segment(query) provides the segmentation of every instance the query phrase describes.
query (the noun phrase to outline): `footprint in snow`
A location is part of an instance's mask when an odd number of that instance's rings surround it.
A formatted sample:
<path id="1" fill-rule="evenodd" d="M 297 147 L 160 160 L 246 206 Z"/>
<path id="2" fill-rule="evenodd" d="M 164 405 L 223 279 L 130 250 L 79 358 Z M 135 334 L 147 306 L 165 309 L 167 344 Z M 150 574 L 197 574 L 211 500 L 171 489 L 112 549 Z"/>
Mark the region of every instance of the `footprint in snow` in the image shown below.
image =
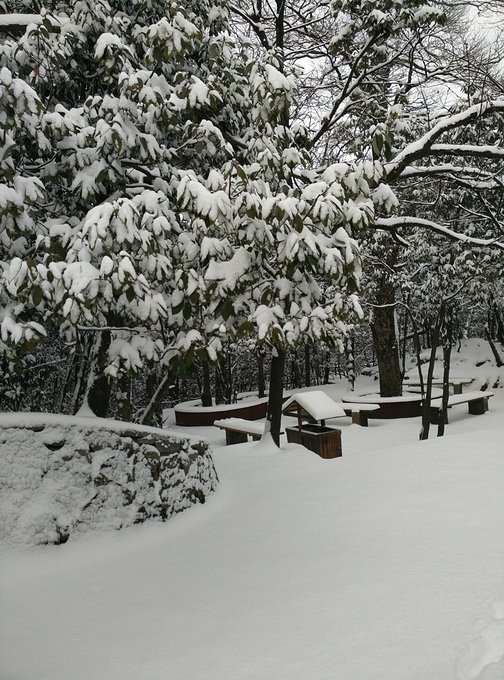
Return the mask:
<path id="1" fill-rule="evenodd" d="M 478 636 L 462 650 L 456 662 L 456 680 L 492 680 L 493 676 L 487 675 L 485 669 L 491 673 L 490 664 L 496 664 L 504 658 L 504 601 L 493 604 L 491 615 L 485 620 L 478 622 Z M 502 667 L 498 672 L 502 675 Z"/>

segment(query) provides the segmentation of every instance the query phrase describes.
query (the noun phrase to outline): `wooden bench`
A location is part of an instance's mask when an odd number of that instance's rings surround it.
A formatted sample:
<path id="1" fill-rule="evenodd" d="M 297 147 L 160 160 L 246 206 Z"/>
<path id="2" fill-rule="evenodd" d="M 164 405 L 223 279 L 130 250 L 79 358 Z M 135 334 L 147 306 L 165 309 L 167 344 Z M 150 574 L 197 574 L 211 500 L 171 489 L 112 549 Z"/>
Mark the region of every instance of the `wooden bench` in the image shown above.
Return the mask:
<path id="1" fill-rule="evenodd" d="M 353 424 L 357 424 L 361 426 L 368 427 L 368 422 L 369 412 L 376 411 L 381 407 L 377 404 L 369 403 L 361 403 L 343 402 L 339 404 L 346 414 L 347 415 L 351 415 Z"/>
<path id="2" fill-rule="evenodd" d="M 220 429 L 224 430 L 226 435 L 226 445 L 245 443 L 248 441 L 248 436 L 252 436 L 252 440 L 260 440 L 264 432 L 264 424 L 259 422 L 249 421 L 245 419 L 237 418 L 226 418 L 228 419 L 215 420 L 213 425 Z"/>
<path id="3" fill-rule="evenodd" d="M 488 401 L 490 397 L 494 396 L 492 392 L 475 391 L 462 394 L 455 394 L 448 397 L 448 408 L 464 403 L 468 403 L 468 413 L 475 415 L 480 415 L 489 410 Z M 431 401 L 431 423 L 438 424 L 440 419 L 441 401 L 441 397 L 437 397 Z M 445 422 L 448 422 L 447 414 Z"/>
<path id="4" fill-rule="evenodd" d="M 448 384 L 453 387 L 454 395 L 462 394 L 463 386 L 468 385 L 472 383 L 474 379 L 472 378 L 451 378 L 448 380 Z M 406 377 L 402 387 L 421 387 L 421 382 L 413 381 Z M 433 378 L 432 383 L 433 386 L 443 386 L 443 380 L 440 378 Z M 426 383 L 426 379 L 424 385 L 424 387 Z"/>

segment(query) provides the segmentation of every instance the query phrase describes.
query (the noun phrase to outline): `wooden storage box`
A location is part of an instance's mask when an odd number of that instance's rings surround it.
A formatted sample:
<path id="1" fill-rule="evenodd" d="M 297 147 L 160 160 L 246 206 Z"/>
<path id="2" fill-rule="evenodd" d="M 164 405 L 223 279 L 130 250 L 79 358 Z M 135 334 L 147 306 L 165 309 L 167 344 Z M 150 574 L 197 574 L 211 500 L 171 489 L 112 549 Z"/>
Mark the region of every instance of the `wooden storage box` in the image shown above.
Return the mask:
<path id="1" fill-rule="evenodd" d="M 334 428 L 313 424 L 304 424 L 300 430 L 299 427 L 285 428 L 288 442 L 300 444 L 306 448 L 316 453 L 325 460 L 342 456 L 341 430 Z"/>

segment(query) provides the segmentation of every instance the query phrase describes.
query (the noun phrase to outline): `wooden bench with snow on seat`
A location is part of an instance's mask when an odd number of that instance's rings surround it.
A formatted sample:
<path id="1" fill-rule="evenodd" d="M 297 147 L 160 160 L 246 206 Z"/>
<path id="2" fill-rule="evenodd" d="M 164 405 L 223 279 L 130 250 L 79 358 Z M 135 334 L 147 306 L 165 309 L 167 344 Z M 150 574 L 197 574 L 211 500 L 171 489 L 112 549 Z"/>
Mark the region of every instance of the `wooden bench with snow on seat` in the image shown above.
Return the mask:
<path id="1" fill-rule="evenodd" d="M 448 399 L 448 408 L 464 403 L 468 403 L 468 413 L 475 415 L 480 415 L 489 410 L 488 401 L 490 397 L 494 396 L 492 392 L 476 391 L 466 393 L 450 395 Z M 431 423 L 438 424 L 440 419 L 441 401 L 441 396 L 431 400 Z M 446 422 L 448 422 L 448 418 L 446 414 Z"/>
<path id="2" fill-rule="evenodd" d="M 353 424 L 357 424 L 361 426 L 367 427 L 368 423 L 369 413 L 378 410 L 381 406 L 379 404 L 369 403 L 361 403 L 343 402 L 339 404 L 344 411 L 346 415 L 351 415 Z"/>
<path id="3" fill-rule="evenodd" d="M 226 437 L 226 445 L 245 443 L 248 441 L 248 436 L 252 436 L 252 440 L 260 440 L 264 432 L 264 424 L 239 418 L 228 418 L 214 421 L 214 426 L 225 431 Z"/>
<path id="4" fill-rule="evenodd" d="M 471 384 L 474 380 L 473 378 L 449 378 L 447 382 L 448 382 L 451 387 L 453 387 L 453 393 L 457 395 L 463 393 L 463 386 Z M 406 376 L 403 385 L 404 388 L 413 387 L 421 387 L 422 385 L 419 381 L 415 381 Z M 443 379 L 439 378 L 432 378 L 432 386 L 443 387 Z M 423 385 L 425 386 L 427 382 L 427 379 L 425 379 Z"/>

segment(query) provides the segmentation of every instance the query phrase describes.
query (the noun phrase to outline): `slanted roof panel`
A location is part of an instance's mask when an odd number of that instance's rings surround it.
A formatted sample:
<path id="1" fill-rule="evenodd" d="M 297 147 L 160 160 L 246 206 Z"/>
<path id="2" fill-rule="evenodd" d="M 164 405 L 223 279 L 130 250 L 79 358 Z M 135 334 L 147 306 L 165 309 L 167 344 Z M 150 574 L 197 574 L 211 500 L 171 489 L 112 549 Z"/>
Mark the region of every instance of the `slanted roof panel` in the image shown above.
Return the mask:
<path id="1" fill-rule="evenodd" d="M 346 415 L 342 408 L 330 397 L 325 393 L 321 391 L 312 391 L 308 392 L 300 393 L 294 395 L 283 404 L 283 412 L 290 405 L 296 403 L 310 415 L 315 420 L 323 420 Z"/>

